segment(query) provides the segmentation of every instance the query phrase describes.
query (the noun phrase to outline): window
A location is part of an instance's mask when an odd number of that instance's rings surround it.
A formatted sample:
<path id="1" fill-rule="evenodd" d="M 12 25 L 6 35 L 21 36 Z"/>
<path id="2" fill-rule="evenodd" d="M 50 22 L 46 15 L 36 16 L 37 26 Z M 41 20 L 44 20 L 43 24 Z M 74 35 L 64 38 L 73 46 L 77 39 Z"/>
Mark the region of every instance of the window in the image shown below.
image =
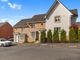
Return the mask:
<path id="1" fill-rule="evenodd" d="M 61 17 L 60 16 L 56 16 L 55 18 L 55 22 L 60 22 L 61 21 Z"/>
<path id="2" fill-rule="evenodd" d="M 36 32 L 31 32 L 32 39 L 33 38 L 37 37 L 36 36 Z"/>
<path id="3" fill-rule="evenodd" d="M 19 37 L 20 35 L 20 40 L 23 40 L 24 38 L 24 34 L 20 34 Z"/>
<path id="4" fill-rule="evenodd" d="M 54 31 L 56 31 L 60 32 L 61 28 L 62 27 L 56 27 L 55 26 Z"/>

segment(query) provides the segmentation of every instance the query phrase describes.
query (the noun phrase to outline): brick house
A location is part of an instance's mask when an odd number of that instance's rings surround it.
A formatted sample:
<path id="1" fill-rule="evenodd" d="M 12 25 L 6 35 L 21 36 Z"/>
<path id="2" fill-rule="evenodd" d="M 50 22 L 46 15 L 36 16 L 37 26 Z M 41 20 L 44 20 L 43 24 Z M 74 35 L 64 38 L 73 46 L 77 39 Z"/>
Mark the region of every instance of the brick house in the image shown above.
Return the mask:
<path id="1" fill-rule="evenodd" d="M 45 30 L 45 22 L 44 18 L 45 14 L 40 14 L 42 15 L 36 15 L 29 19 L 23 19 L 15 25 L 13 31 L 14 31 L 13 35 L 14 33 L 14 40 L 15 42 L 24 43 L 26 41 L 27 42 L 31 42 L 39 40 L 40 35 L 39 37 L 40 30 L 41 31 Z"/>
<path id="2" fill-rule="evenodd" d="M 7 22 L 3 22 L 5 23 L 0 23 L 0 38 L 2 38 L 9 39 L 13 37 L 13 27 Z"/>
<path id="3" fill-rule="evenodd" d="M 23 19 L 14 26 L 14 41 L 20 43 L 24 43 L 25 41 L 28 42 L 39 41 L 40 43 L 40 32 L 44 30 L 48 31 L 49 29 L 53 31 L 55 30 L 59 30 L 58 31 L 62 29 L 64 29 L 66 32 L 68 37 L 68 35 L 70 26 L 73 26 L 71 25 L 76 24 L 76 22 L 78 15 L 77 9 L 70 10 L 63 5 L 59 0 L 55 0 L 54 4 L 53 4 L 47 13 L 43 14 L 36 15 L 29 19 Z"/>

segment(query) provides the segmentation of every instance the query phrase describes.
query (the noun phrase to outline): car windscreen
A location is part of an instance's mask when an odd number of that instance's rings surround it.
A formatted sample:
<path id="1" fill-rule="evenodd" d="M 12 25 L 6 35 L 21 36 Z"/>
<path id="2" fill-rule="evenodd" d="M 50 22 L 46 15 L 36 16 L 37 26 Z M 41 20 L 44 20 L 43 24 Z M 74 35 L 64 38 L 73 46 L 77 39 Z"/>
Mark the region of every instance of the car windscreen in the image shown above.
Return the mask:
<path id="1" fill-rule="evenodd" d="M 6 40 L 2 40 L 0 41 L 4 41 Z"/>

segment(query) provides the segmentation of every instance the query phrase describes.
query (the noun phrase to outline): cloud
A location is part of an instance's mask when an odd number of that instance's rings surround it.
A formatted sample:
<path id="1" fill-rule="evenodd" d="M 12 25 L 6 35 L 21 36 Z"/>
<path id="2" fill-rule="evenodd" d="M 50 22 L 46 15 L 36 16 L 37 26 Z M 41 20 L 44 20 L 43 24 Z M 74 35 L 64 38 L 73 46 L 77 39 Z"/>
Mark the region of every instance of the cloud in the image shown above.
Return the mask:
<path id="1" fill-rule="evenodd" d="M 2 18 L 1 20 L 0 18 L 0 22 L 9 22 L 12 26 L 14 22 L 15 21 L 8 18 Z"/>
<path id="2" fill-rule="evenodd" d="M 22 5 L 14 3 L 12 3 L 8 0 L 0 0 L 1 2 L 5 2 L 10 8 L 20 10 L 22 7 Z M 2 6 L 1 8 L 3 8 Z"/>
<path id="3" fill-rule="evenodd" d="M 13 3 L 15 4 L 13 4 L 9 2 L 8 5 L 10 7 L 13 9 L 17 9 L 20 10 L 22 6 L 23 5 L 17 4 Z"/>
<path id="4" fill-rule="evenodd" d="M 8 0 L 1 0 L 1 2 L 8 2 Z"/>

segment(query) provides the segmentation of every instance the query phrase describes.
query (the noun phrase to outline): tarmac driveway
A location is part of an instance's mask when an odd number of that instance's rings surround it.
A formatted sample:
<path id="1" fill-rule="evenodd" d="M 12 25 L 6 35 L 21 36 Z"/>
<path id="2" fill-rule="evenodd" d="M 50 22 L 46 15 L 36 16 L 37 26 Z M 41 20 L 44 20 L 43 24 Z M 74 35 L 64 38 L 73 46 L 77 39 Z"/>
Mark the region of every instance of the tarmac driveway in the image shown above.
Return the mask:
<path id="1" fill-rule="evenodd" d="M 25 45 L 21 45 L 10 47 L 0 47 L 0 60 L 80 60 L 80 48 L 70 47 L 66 47 L 66 45 L 64 44 L 62 44 L 63 45 L 65 46 L 60 46 L 61 44 L 59 46 L 59 44 L 47 45 L 43 44 L 37 45 L 27 44 L 23 44 Z"/>

